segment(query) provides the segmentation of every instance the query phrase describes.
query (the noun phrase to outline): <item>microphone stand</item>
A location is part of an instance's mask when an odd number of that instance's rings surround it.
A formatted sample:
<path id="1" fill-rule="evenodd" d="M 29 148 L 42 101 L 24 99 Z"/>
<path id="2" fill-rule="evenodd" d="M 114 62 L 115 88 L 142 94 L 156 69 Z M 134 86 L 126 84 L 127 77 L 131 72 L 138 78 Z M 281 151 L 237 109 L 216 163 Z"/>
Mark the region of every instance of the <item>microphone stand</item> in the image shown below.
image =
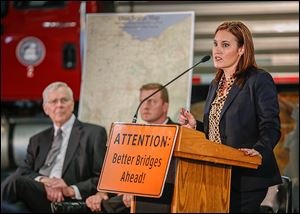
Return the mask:
<path id="1" fill-rule="evenodd" d="M 199 64 L 207 61 L 210 59 L 210 56 L 206 56 L 202 58 L 200 62 L 197 63 L 185 71 L 169 82 L 160 88 L 155 91 L 151 94 L 142 100 L 139 105 L 133 118 L 132 123 L 136 123 L 137 122 L 137 118 L 138 112 L 142 104 L 148 99 L 152 96 L 160 91 L 173 82 L 183 75 L 187 72 L 194 68 L 195 67 Z"/>

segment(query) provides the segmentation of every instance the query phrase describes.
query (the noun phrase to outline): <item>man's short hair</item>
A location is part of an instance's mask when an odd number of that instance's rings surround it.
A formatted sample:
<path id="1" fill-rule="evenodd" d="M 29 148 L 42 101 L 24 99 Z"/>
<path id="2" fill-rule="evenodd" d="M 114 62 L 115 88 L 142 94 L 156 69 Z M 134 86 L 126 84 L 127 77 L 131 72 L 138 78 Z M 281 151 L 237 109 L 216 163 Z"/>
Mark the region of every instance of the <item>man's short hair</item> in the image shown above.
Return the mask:
<path id="1" fill-rule="evenodd" d="M 163 87 L 161 84 L 157 83 L 150 83 L 143 85 L 140 89 L 140 91 L 147 90 L 151 90 L 155 89 L 157 90 Z M 163 88 L 161 91 L 161 97 L 164 102 L 169 103 L 169 99 L 168 92 L 166 88 Z"/>
<path id="2" fill-rule="evenodd" d="M 72 90 L 66 83 L 62 82 L 54 82 L 50 84 L 44 89 L 43 94 L 43 104 L 46 104 L 48 102 L 48 98 L 49 92 L 55 91 L 56 90 L 61 87 L 62 87 L 66 88 L 69 95 L 69 97 L 72 101 L 73 99 L 73 94 Z"/>

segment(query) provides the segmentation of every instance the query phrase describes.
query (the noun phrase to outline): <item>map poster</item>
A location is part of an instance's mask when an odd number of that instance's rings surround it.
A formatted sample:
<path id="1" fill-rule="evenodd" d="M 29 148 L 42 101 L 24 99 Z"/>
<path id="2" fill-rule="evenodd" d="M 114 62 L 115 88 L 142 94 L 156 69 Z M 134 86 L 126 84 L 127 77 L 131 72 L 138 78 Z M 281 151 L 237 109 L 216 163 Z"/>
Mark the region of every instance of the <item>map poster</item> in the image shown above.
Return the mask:
<path id="1" fill-rule="evenodd" d="M 144 84 L 154 82 L 165 84 L 192 66 L 193 60 L 194 22 L 194 12 L 168 12 L 164 13 L 128 13 L 106 14 L 89 14 L 87 15 L 84 59 L 79 110 L 79 118 L 83 121 L 103 125 L 108 132 L 113 122 L 131 122 L 139 103 L 139 89 Z M 168 115 L 176 122 L 180 107 L 190 108 L 192 77 L 192 70 L 166 87 L 169 92 L 169 110 Z M 138 123 L 144 123 L 138 115 Z"/>

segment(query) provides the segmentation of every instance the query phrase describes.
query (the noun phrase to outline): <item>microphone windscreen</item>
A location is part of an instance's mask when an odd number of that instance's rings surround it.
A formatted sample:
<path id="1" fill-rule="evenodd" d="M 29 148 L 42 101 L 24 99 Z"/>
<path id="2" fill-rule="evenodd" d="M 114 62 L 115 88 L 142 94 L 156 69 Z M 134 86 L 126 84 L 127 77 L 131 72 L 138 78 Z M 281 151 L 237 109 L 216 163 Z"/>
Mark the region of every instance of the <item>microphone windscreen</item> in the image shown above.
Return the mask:
<path id="1" fill-rule="evenodd" d="M 211 57 L 208 55 L 204 56 L 201 60 L 201 62 L 205 62 L 209 60 Z"/>

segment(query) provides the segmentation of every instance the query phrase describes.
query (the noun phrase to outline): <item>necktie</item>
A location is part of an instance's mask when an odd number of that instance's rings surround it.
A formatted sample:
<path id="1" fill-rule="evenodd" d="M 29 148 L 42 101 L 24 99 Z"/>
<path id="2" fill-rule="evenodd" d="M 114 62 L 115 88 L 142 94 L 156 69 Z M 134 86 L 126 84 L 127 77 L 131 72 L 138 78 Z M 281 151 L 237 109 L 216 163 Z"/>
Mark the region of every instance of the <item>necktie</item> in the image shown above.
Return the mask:
<path id="1" fill-rule="evenodd" d="M 59 153 L 63 138 L 62 134 L 62 130 L 60 129 L 58 129 L 57 134 L 54 138 L 54 139 L 52 143 L 51 148 L 48 154 L 45 162 L 41 169 L 40 168 L 39 173 L 45 175 L 45 176 L 49 176 L 52 169 L 54 165 L 55 160 L 57 156 Z"/>

